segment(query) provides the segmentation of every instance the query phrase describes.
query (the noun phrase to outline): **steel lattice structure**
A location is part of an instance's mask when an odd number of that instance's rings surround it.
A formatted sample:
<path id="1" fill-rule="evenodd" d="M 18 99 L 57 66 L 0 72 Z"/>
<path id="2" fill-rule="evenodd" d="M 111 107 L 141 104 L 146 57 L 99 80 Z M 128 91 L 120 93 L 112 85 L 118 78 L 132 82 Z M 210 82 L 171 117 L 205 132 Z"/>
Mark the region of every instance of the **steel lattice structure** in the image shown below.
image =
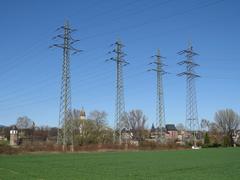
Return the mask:
<path id="1" fill-rule="evenodd" d="M 192 132 L 194 145 L 196 145 L 196 133 L 199 127 L 198 117 L 197 104 L 196 90 L 195 83 L 196 78 L 200 77 L 199 75 L 195 73 L 195 69 L 193 69 L 197 66 L 199 66 L 198 64 L 194 62 L 193 57 L 199 54 L 193 51 L 193 48 L 191 44 L 190 44 L 188 48 L 188 49 L 181 51 L 177 54 L 181 55 L 185 55 L 186 59 L 178 63 L 180 65 L 185 65 L 186 69 L 185 71 L 177 75 L 180 76 L 186 76 L 186 120 L 185 125 L 188 131 Z"/>
<path id="2" fill-rule="evenodd" d="M 123 123 L 125 110 L 124 91 L 123 71 L 123 67 L 129 64 L 128 62 L 124 60 L 124 56 L 126 55 L 122 50 L 122 49 L 124 46 L 119 39 L 118 41 L 113 44 L 115 47 L 113 51 L 109 52 L 110 53 L 114 53 L 115 55 L 115 57 L 113 57 L 107 60 L 107 61 L 111 60 L 116 62 L 116 96 L 115 113 L 114 132 L 114 142 L 118 141 L 117 140 L 117 134 L 119 135 L 118 139 L 120 145 L 122 141 L 121 132 L 121 131 L 123 127 Z"/>
<path id="3" fill-rule="evenodd" d="M 156 98 L 156 127 L 158 127 L 160 131 L 160 137 L 157 137 L 161 139 L 162 141 L 164 137 L 163 134 L 163 129 L 165 125 L 165 110 L 164 103 L 163 86 L 163 75 L 167 73 L 166 72 L 163 68 L 165 66 L 166 66 L 162 61 L 163 57 L 160 55 L 160 51 L 158 48 L 157 53 L 157 54 L 151 57 L 155 57 L 156 59 L 155 61 L 150 63 L 151 64 L 155 64 L 156 66 L 156 68 L 148 70 L 151 71 L 155 71 L 157 75 L 157 82 L 156 93 L 157 91 Z"/>
<path id="4" fill-rule="evenodd" d="M 63 39 L 63 43 L 58 44 L 54 44 L 50 47 L 57 47 L 63 49 L 63 60 L 62 69 L 61 88 L 60 103 L 59 120 L 59 124 L 57 142 L 59 145 L 63 145 L 63 150 L 66 150 L 66 148 L 69 144 L 71 147 L 72 152 L 73 150 L 74 145 L 73 140 L 73 123 L 72 119 L 71 102 L 71 82 L 70 61 L 70 57 L 71 53 L 75 54 L 81 51 L 71 46 L 75 43 L 79 41 L 80 40 L 74 40 L 71 35 L 71 33 L 77 30 L 71 28 L 68 21 L 67 21 L 64 26 L 61 27 L 56 30 L 64 32 L 54 37 L 53 39 Z"/>

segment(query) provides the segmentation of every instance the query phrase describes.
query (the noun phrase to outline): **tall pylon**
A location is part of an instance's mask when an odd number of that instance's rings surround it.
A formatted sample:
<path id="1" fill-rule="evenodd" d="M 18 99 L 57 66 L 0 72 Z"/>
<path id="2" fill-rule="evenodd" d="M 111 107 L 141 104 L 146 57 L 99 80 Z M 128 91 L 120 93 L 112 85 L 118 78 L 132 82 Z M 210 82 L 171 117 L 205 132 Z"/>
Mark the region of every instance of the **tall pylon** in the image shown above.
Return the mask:
<path id="1" fill-rule="evenodd" d="M 54 37 L 53 39 L 63 39 L 63 43 L 58 44 L 54 44 L 49 47 L 57 47 L 63 49 L 63 61 L 62 68 L 61 89 L 60 101 L 59 122 L 57 142 L 57 143 L 62 146 L 64 151 L 67 150 L 67 146 L 70 145 L 72 151 L 74 150 L 73 135 L 74 130 L 73 129 L 72 111 L 71 106 L 71 82 L 70 61 L 70 56 L 71 54 L 75 54 L 81 51 L 71 46 L 75 43 L 79 41 L 72 38 L 71 33 L 77 30 L 71 28 L 69 23 L 70 22 L 66 21 L 64 26 L 59 27 L 56 31 L 63 31 L 62 33 Z"/>
<path id="2" fill-rule="evenodd" d="M 186 76 L 186 120 L 185 125 L 188 131 L 192 132 L 192 141 L 194 145 L 195 147 L 196 145 L 196 133 L 199 127 L 198 117 L 197 102 L 196 92 L 195 81 L 196 78 L 200 77 L 199 75 L 195 73 L 195 67 L 200 65 L 196 63 L 195 64 L 193 57 L 199 54 L 193 51 L 193 47 L 191 43 L 189 43 L 189 47 L 185 50 L 178 52 L 179 55 L 185 55 L 186 59 L 178 63 L 180 65 L 185 65 L 186 69 L 184 72 L 178 74 L 178 76 Z"/>
<path id="3" fill-rule="evenodd" d="M 111 45 L 114 46 L 115 46 L 113 51 L 109 52 L 109 54 L 114 53 L 116 57 L 112 57 L 105 61 L 115 61 L 116 63 L 116 93 L 115 116 L 114 129 L 114 133 L 113 140 L 115 144 L 117 141 L 117 134 L 118 136 L 118 141 L 120 145 L 122 142 L 121 131 L 123 127 L 124 121 L 125 108 L 124 93 L 124 88 L 123 71 L 123 67 L 129 64 L 128 62 L 124 60 L 124 56 L 126 56 L 126 54 L 122 50 L 124 46 L 121 42 L 120 39 L 113 44 Z"/>
<path id="4" fill-rule="evenodd" d="M 148 64 L 155 64 L 156 66 L 155 68 L 147 70 L 150 71 L 155 71 L 157 76 L 156 81 L 157 79 L 157 83 L 156 92 L 157 92 L 156 97 L 156 127 L 159 128 L 159 137 L 155 137 L 158 138 L 156 139 L 162 141 L 164 140 L 163 129 L 165 125 L 165 109 L 164 104 L 163 85 L 163 75 L 167 73 L 163 68 L 165 66 L 167 66 L 161 60 L 165 58 L 160 55 L 160 49 L 158 49 L 157 52 L 157 54 L 151 57 L 154 58 L 155 56 L 156 60 Z"/>

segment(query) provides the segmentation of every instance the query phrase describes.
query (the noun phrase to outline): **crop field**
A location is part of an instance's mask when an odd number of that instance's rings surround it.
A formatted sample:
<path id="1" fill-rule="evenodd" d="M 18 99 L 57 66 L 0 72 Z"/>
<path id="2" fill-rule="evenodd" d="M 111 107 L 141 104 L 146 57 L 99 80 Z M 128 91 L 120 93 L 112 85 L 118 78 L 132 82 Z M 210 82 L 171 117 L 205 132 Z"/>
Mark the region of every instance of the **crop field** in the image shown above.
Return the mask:
<path id="1" fill-rule="evenodd" d="M 188 150 L 168 151 L 150 151 L 146 152 L 142 151 L 138 152 L 112 152 L 90 153 L 46 153 L 18 155 L 0 155 L 0 180 L 20 179 L 24 180 L 31 179 L 65 179 L 69 180 L 73 179 L 84 180 L 106 180 L 125 179 L 160 180 L 164 179 L 165 180 L 204 180 L 208 179 L 213 180 L 222 180 L 227 179 L 236 180 L 240 180 L 240 148 L 222 148 L 217 149 Z"/>

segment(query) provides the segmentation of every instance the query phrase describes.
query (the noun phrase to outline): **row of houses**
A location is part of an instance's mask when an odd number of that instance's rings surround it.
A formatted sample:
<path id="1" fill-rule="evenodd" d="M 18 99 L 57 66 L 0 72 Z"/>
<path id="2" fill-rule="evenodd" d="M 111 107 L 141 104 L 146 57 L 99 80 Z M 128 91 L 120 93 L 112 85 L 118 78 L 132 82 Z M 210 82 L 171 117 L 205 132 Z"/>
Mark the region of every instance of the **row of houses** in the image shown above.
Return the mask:
<path id="1" fill-rule="evenodd" d="M 168 124 L 161 130 L 152 126 L 153 127 L 149 130 L 145 130 L 148 135 L 143 139 L 141 140 L 155 141 L 160 135 L 161 134 L 166 140 L 173 141 L 182 141 L 182 138 L 183 132 L 177 130 L 174 124 Z M 28 132 L 28 130 L 27 129 L 25 133 L 25 130 L 18 130 L 16 126 L 12 126 L 9 128 L 10 132 L 10 138 L 9 136 L 10 141 L 10 145 L 19 145 L 17 144 L 21 143 L 21 139 L 28 139 L 29 141 L 33 140 L 33 134 Z M 121 130 L 122 138 L 125 140 L 131 141 L 130 140 L 136 141 L 140 141 L 140 139 L 136 139 L 133 135 L 133 131 L 131 130 L 126 130 L 125 128 Z M 0 134 L 0 140 L 7 140 L 6 135 L 2 134 Z"/>
<path id="2" fill-rule="evenodd" d="M 174 124 L 166 124 L 165 127 L 164 126 L 161 130 L 159 127 L 155 128 L 153 124 L 150 130 L 145 130 L 145 137 L 141 137 L 141 138 L 134 136 L 134 131 L 132 130 L 128 130 L 125 128 L 121 131 L 122 139 L 123 142 L 130 142 L 130 144 L 133 144 L 138 145 L 139 141 L 143 141 L 156 142 L 162 141 L 163 143 L 172 142 L 179 144 L 184 144 L 184 140 L 189 139 L 192 137 L 192 134 L 189 132 L 182 130 L 178 130 Z"/>

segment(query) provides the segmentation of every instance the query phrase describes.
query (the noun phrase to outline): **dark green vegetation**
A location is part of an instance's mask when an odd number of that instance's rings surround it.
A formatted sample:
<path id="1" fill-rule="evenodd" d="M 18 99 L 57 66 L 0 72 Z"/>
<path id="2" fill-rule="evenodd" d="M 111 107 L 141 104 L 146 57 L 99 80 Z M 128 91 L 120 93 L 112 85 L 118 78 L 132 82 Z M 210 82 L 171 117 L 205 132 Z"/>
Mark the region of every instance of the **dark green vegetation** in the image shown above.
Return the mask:
<path id="1" fill-rule="evenodd" d="M 208 179 L 215 180 L 225 180 L 223 179 L 239 180 L 240 174 L 240 148 L 220 148 L 216 149 L 189 150 L 169 151 L 147 152 L 117 152 L 95 153 L 53 154 L 7 155 L 0 155 L 0 179 L 25 179 L 62 179 L 97 180 L 101 179 L 105 180 L 122 179 L 140 179 L 145 180 L 149 179 L 160 180 L 162 179 L 167 180 L 183 179 L 184 180 L 204 180 Z"/>

